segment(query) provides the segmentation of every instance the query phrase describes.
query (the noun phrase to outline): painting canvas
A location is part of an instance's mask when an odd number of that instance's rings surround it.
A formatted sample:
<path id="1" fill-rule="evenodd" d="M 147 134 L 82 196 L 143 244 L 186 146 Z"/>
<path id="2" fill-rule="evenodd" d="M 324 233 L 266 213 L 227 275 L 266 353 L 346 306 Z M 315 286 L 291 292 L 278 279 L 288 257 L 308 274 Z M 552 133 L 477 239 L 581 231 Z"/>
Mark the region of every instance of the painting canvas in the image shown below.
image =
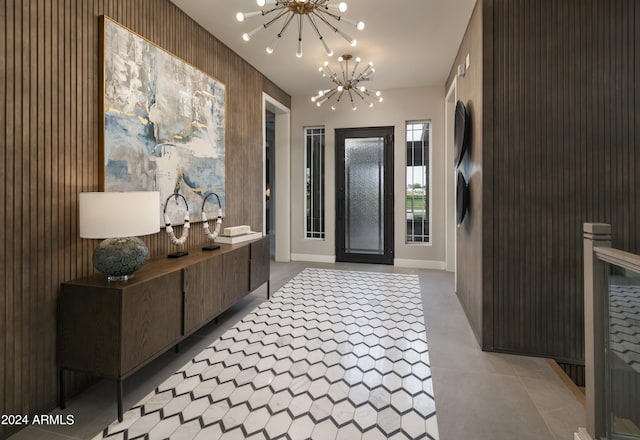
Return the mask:
<path id="1" fill-rule="evenodd" d="M 161 216 L 166 201 L 176 190 L 187 200 L 191 221 L 200 221 L 202 201 L 209 193 L 214 192 L 219 196 L 224 212 L 225 202 L 225 88 L 223 84 L 110 19 L 104 17 L 104 145 L 104 191 L 135 191 L 154 190 L 160 192 L 161 203 L 159 209 Z M 185 204 L 173 196 L 166 209 L 172 224 L 183 224 Z M 204 210 L 210 219 L 217 214 L 215 197 L 210 197 Z"/>

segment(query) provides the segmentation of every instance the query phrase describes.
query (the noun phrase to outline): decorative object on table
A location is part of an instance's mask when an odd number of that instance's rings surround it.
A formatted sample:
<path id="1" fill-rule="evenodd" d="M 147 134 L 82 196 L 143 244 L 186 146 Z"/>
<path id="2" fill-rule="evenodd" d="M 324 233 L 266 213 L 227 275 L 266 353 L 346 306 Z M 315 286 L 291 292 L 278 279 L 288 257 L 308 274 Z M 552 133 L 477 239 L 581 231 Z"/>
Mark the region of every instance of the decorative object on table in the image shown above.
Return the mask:
<path id="1" fill-rule="evenodd" d="M 357 109 L 357 104 L 354 100 L 354 97 L 360 99 L 370 107 L 374 105 L 372 100 L 383 101 L 380 91 L 368 88 L 359 83 L 371 80 L 371 76 L 375 71 L 371 62 L 358 74 L 357 71 L 360 61 L 360 57 L 355 59 L 355 64 L 350 72 L 349 66 L 349 62 L 353 57 L 349 54 L 345 54 L 338 58 L 340 66 L 341 74 L 335 72 L 326 61 L 323 66 L 319 68 L 319 72 L 333 83 L 331 88 L 319 91 L 317 95 L 310 99 L 319 107 L 324 103 L 335 98 L 335 102 L 331 105 L 331 109 L 335 110 L 337 105 L 345 93 L 348 97 L 353 111 Z"/>
<path id="2" fill-rule="evenodd" d="M 100 272 L 106 275 L 109 282 L 125 281 L 132 277 L 134 272 L 144 265 L 148 257 L 148 249 L 143 241 L 137 237 L 160 232 L 160 223 L 157 214 L 157 209 L 160 202 L 159 192 L 155 191 L 147 192 L 88 192 L 79 194 L 79 229 L 81 238 L 104 239 L 93 252 L 93 265 Z"/>
<path id="3" fill-rule="evenodd" d="M 178 247 L 184 246 L 189 235 L 190 223 L 188 204 L 184 196 L 176 191 L 172 195 L 168 197 L 165 203 L 163 213 L 165 224 L 166 232 L 168 235 L 172 244 Z M 176 237 L 168 214 L 167 213 L 167 209 L 170 200 L 175 197 L 176 201 L 176 206 L 181 198 L 184 202 L 186 210 L 184 216 L 183 232 L 181 237 Z M 168 255 L 169 258 L 179 258 L 188 255 L 188 252 L 184 251 L 177 251 Z"/>
<path id="4" fill-rule="evenodd" d="M 220 199 L 216 193 L 209 193 L 204 199 L 202 204 L 201 211 L 201 217 L 203 224 L 204 235 L 212 242 L 219 236 L 221 226 L 222 222 L 222 209 Z M 205 204 L 207 200 L 211 195 L 215 195 L 217 199 L 218 203 L 218 212 L 215 229 L 213 233 L 210 232 L 208 221 L 207 217 L 205 213 Z M 202 248 L 202 250 L 207 251 L 215 250 L 220 248 L 220 246 L 212 244 Z"/>
<path id="5" fill-rule="evenodd" d="M 456 104 L 454 128 L 454 168 L 457 168 L 460 164 L 468 147 L 470 136 L 470 128 L 471 122 L 469 113 L 462 100 L 458 100 Z"/>
<path id="6" fill-rule="evenodd" d="M 274 23 L 282 23 L 282 27 L 266 48 L 267 53 L 272 54 L 292 20 L 296 20 L 298 29 L 297 38 L 298 38 L 296 55 L 298 58 L 302 57 L 302 32 L 306 17 L 322 44 L 327 55 L 332 56 L 333 52 L 320 31 L 317 21 L 323 22 L 333 32 L 338 34 L 352 46 L 356 46 L 357 41 L 336 27 L 343 22 L 352 25 L 358 30 L 363 30 L 365 26 L 364 22 L 348 19 L 337 14 L 346 11 L 347 5 L 344 1 L 336 5 L 329 4 L 329 0 L 257 0 L 258 6 L 266 9 L 247 13 L 239 12 L 235 15 L 238 22 L 242 22 L 246 19 L 258 16 L 265 17 L 267 21 L 249 32 L 243 34 L 242 38 L 248 42 L 260 30 L 267 29 Z M 336 25 L 332 24 L 334 20 Z"/>
<path id="7" fill-rule="evenodd" d="M 101 146 L 104 166 L 102 188 L 106 191 L 139 191 L 156 190 L 160 192 L 160 200 L 164 200 L 173 194 L 176 182 L 181 183 L 181 193 L 188 203 L 190 212 L 196 212 L 205 196 L 200 188 L 211 188 L 219 195 L 224 216 L 225 205 L 225 85 L 107 17 L 103 17 L 103 91 L 101 95 L 103 114 L 101 121 L 104 142 Z M 159 203 L 157 214 L 160 222 L 163 218 L 162 207 Z M 175 225 L 181 218 L 170 218 Z"/>
<path id="8" fill-rule="evenodd" d="M 263 237 L 263 232 L 255 232 L 251 231 L 249 232 L 231 236 L 229 235 L 221 234 L 216 238 L 216 242 L 227 244 L 235 244 L 244 242 L 258 239 Z"/>
<path id="9" fill-rule="evenodd" d="M 223 232 L 225 236 L 236 236 L 246 234 L 251 232 L 251 227 L 248 225 L 239 225 L 241 226 L 226 227 Z"/>
<path id="10" fill-rule="evenodd" d="M 462 223 L 469 208 L 470 198 L 469 186 L 466 181 L 462 172 L 458 170 L 457 177 L 456 206 L 457 216 L 457 224 L 459 227 Z"/>

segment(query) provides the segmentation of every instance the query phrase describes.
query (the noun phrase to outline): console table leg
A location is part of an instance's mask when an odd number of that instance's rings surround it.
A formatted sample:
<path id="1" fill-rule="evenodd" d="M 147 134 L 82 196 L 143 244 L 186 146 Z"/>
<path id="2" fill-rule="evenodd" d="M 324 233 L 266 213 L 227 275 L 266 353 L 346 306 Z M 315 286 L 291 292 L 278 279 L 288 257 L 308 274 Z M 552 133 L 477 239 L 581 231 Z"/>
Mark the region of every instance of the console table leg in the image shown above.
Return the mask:
<path id="1" fill-rule="evenodd" d="M 60 368 L 59 371 L 59 399 L 60 409 L 65 409 L 66 405 L 65 398 L 65 392 L 64 373 L 64 369 Z"/>
<path id="2" fill-rule="evenodd" d="M 118 421 L 121 422 L 123 421 L 123 406 L 122 402 L 123 398 L 123 384 L 122 379 L 117 379 L 116 387 L 117 389 L 117 411 Z"/>
<path id="3" fill-rule="evenodd" d="M 270 280 L 267 280 L 267 299 L 270 299 Z"/>

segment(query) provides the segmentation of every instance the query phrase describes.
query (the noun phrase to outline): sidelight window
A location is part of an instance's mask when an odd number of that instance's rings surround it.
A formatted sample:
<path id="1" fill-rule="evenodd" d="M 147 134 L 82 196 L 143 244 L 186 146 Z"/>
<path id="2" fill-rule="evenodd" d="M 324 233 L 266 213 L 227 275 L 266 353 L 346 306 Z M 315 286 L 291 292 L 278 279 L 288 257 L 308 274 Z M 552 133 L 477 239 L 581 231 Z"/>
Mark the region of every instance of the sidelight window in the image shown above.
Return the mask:
<path id="1" fill-rule="evenodd" d="M 305 127 L 305 162 L 306 166 L 305 171 L 306 205 L 305 212 L 305 230 L 306 238 L 313 239 L 324 239 L 325 235 L 325 199 L 324 180 L 325 162 L 324 158 L 325 146 L 325 131 L 324 127 Z"/>
<path id="2" fill-rule="evenodd" d="M 430 154 L 431 132 L 430 121 L 411 121 L 406 123 L 406 232 L 406 243 L 430 243 Z"/>

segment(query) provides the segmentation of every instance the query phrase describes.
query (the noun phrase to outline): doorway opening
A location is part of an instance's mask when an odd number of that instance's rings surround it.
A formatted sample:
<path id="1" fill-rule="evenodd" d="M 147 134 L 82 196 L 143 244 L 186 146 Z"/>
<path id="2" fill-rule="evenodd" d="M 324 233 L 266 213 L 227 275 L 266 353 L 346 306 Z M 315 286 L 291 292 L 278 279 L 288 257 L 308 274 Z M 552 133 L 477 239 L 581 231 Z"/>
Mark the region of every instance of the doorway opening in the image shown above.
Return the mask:
<path id="1" fill-rule="evenodd" d="M 389 264 L 393 264 L 394 253 L 393 202 L 393 143 L 394 127 L 379 127 L 375 128 L 360 128 L 336 129 L 335 135 L 336 145 L 336 261 Z"/>
<path id="2" fill-rule="evenodd" d="M 267 94 L 263 92 L 263 177 L 262 181 L 265 182 L 263 210 L 263 233 L 270 236 L 272 256 L 277 261 L 290 261 L 291 250 L 290 235 L 290 109 L 285 106 Z M 266 199 L 267 191 L 266 183 L 269 183 L 269 200 Z"/>
<path id="3" fill-rule="evenodd" d="M 266 159 L 265 168 L 265 202 L 266 218 L 265 235 L 270 236 L 270 253 L 271 257 L 275 257 L 275 215 L 274 202 L 276 195 L 276 187 L 274 179 L 276 158 L 275 155 L 275 114 L 267 109 L 265 112 L 265 155 Z"/>

